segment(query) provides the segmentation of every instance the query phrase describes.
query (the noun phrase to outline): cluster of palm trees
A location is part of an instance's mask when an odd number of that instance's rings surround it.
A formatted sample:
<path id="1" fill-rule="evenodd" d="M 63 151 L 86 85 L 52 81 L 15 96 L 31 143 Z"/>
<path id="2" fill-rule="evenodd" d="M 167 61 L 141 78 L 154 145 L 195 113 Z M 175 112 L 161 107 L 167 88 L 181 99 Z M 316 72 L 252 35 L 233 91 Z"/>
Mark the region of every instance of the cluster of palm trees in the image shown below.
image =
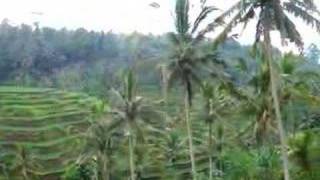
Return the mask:
<path id="1" fill-rule="evenodd" d="M 210 15 L 218 9 L 208 5 L 205 0 L 200 1 L 201 11 L 193 23 L 191 20 L 189 0 L 176 0 L 175 17 L 176 32 L 168 34 L 172 47 L 167 61 L 161 63 L 161 77 L 164 90 L 164 106 L 167 106 L 168 95 L 166 89 L 177 87 L 182 90 L 184 109 L 183 117 L 187 136 L 186 140 L 191 168 L 191 179 L 199 179 L 193 133 L 193 123 L 190 114 L 195 94 L 200 91 L 203 97 L 203 115 L 200 119 L 204 119 L 208 126 L 207 145 L 206 150 L 209 163 L 209 171 L 207 179 L 214 179 L 215 169 L 223 171 L 223 167 L 216 163 L 213 155 L 214 151 L 219 152 L 219 140 L 219 136 L 221 141 L 223 134 L 223 117 L 228 106 L 232 106 L 232 98 L 245 100 L 247 106 L 253 107 L 256 121 L 250 124 L 249 128 L 254 126 L 257 144 L 265 144 L 270 133 L 274 131 L 275 142 L 279 141 L 280 145 L 284 180 L 290 180 L 287 139 L 282 118 L 283 107 L 290 106 L 291 102 L 298 98 L 305 98 L 314 99 L 313 94 L 304 94 L 303 87 L 308 87 L 307 81 L 294 77 L 301 75 L 302 71 L 297 70 L 291 60 L 297 57 L 293 55 L 282 56 L 280 61 L 274 61 L 279 58 L 273 51 L 270 32 L 278 30 L 283 41 L 294 42 L 299 48 L 303 48 L 303 41 L 293 22 L 288 18 L 288 13 L 300 18 L 320 32 L 320 22 L 313 14 L 320 14 L 312 0 L 241 0 L 226 11 L 212 20 Z M 136 162 L 143 161 L 143 148 L 149 148 L 140 144 L 152 144 L 154 149 L 162 147 L 154 142 L 154 138 L 144 135 L 151 132 L 157 136 L 166 136 L 174 145 L 178 139 L 170 133 L 168 114 L 155 108 L 155 104 L 138 95 L 137 82 L 132 69 L 125 74 L 120 91 L 112 90 L 107 121 L 92 127 L 94 133 L 90 134 L 88 150 L 92 153 L 100 167 L 97 174 L 98 179 L 111 179 L 112 162 L 108 157 L 115 153 L 114 147 L 123 146 L 127 149 L 130 180 L 138 179 L 142 176 L 140 169 Z M 231 76 L 226 70 L 227 66 L 216 51 L 216 47 L 227 39 L 230 32 L 238 25 L 243 24 L 245 29 L 247 23 L 252 20 L 257 21 L 253 57 L 257 60 L 259 72 L 254 76 L 243 86 L 235 85 Z M 213 43 L 206 38 L 207 33 L 215 31 L 219 27 L 225 28 L 215 39 Z M 119 137 L 127 140 L 125 144 L 119 143 Z M 246 88 L 251 90 L 245 91 L 250 93 L 243 93 Z M 205 20 L 211 23 L 204 25 Z M 154 159 L 161 158 L 154 155 Z M 231 97 L 226 99 L 225 94 Z M 175 147 L 180 147 L 178 142 Z"/>

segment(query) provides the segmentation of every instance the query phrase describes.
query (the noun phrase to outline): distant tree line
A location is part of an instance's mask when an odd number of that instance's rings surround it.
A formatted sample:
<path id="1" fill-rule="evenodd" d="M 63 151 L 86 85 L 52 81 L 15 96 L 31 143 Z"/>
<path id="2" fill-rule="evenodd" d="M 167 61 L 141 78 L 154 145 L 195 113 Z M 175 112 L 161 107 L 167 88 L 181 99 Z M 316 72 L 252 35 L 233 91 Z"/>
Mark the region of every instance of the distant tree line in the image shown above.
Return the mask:
<path id="1" fill-rule="evenodd" d="M 116 34 L 111 31 L 107 32 L 101 32 L 89 31 L 83 28 L 74 30 L 62 29 L 58 30 L 48 27 L 40 27 L 36 22 L 33 26 L 24 24 L 17 26 L 11 25 L 7 19 L 4 19 L 0 25 L 0 84 L 9 84 L 31 86 L 38 86 L 55 87 L 87 92 L 94 95 L 101 95 L 110 84 L 114 84 L 115 77 L 120 70 L 130 66 L 139 69 L 140 77 L 139 82 L 146 84 L 153 84 L 158 77 L 155 65 L 161 60 L 161 57 L 168 57 L 169 42 L 166 34 L 157 36 L 152 34 L 144 35 L 136 32 L 129 34 Z M 231 38 L 218 48 L 223 58 L 229 60 L 242 58 L 246 59 L 250 58 L 249 51 L 249 47 L 242 46 L 235 40 Z M 306 57 L 315 63 L 319 60 L 320 54 L 319 48 L 313 43 L 306 51 Z"/>
<path id="2" fill-rule="evenodd" d="M 111 32 L 100 32 L 88 31 L 82 28 L 75 30 L 71 30 L 63 29 L 57 30 L 47 27 L 40 28 L 38 24 L 32 26 L 24 24 L 17 26 L 13 26 L 9 24 L 8 20 L 3 20 L 0 26 L 0 82 L 6 82 L 15 81 L 24 84 L 28 78 L 38 80 L 43 78 L 47 78 L 60 71 L 66 68 L 76 64 L 80 66 L 89 66 L 99 61 L 103 61 L 110 65 L 117 65 L 122 66 L 130 64 L 137 60 L 152 58 L 163 51 L 166 46 L 163 37 L 150 35 L 144 35 L 137 33 L 133 33 L 129 35 L 117 34 Z"/>

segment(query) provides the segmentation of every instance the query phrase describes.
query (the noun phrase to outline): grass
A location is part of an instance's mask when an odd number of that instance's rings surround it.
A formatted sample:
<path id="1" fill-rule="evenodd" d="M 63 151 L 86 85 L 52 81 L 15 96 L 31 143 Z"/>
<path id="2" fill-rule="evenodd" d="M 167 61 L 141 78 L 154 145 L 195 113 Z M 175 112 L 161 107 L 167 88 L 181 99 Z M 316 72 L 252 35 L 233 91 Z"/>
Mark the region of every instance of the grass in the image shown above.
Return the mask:
<path id="1" fill-rule="evenodd" d="M 83 143 L 83 136 L 89 126 L 95 112 L 96 106 L 100 103 L 97 99 L 81 93 L 73 93 L 51 89 L 31 88 L 0 86 L 0 145 L 1 151 L 0 156 L 11 170 L 20 173 L 16 169 L 12 169 L 14 163 L 18 161 L 17 157 L 21 148 L 27 152 L 27 156 L 35 160 L 35 165 L 28 167 L 34 174 L 43 175 L 60 172 L 64 170 L 69 164 L 74 162 L 81 150 Z"/>

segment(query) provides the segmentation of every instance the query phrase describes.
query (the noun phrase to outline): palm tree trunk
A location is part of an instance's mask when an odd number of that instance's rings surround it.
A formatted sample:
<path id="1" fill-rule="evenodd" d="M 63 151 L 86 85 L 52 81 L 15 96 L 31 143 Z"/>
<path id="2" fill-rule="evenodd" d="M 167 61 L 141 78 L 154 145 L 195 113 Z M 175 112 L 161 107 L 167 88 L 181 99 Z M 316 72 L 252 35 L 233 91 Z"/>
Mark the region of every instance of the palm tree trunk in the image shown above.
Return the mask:
<path id="1" fill-rule="evenodd" d="M 221 176 L 220 172 L 223 172 L 224 168 L 222 158 L 222 152 L 224 147 L 223 144 L 223 137 L 224 133 L 223 135 L 224 128 L 221 121 L 218 118 L 218 124 L 216 124 L 217 140 L 217 150 L 218 156 L 217 154 L 218 160 L 217 170 L 219 171 L 219 176 Z"/>
<path id="2" fill-rule="evenodd" d="M 197 178 L 197 174 L 195 165 L 194 152 L 192 138 L 193 140 L 192 134 L 191 125 L 189 117 L 190 111 L 189 99 L 187 90 L 186 90 L 184 99 L 185 111 L 185 117 L 187 129 L 188 138 L 189 146 L 189 152 L 191 164 L 192 174 L 193 180 L 196 180 Z"/>
<path id="3" fill-rule="evenodd" d="M 165 115 L 164 119 L 166 123 L 168 119 L 168 106 L 169 108 L 168 103 L 168 83 L 167 81 L 166 74 L 165 70 L 161 70 L 163 71 L 162 74 L 162 75 L 164 79 L 162 83 L 162 95 L 164 99 L 164 117 Z"/>
<path id="4" fill-rule="evenodd" d="M 107 162 L 108 164 L 108 159 L 105 154 L 101 153 L 100 156 L 100 160 L 98 161 L 100 161 L 99 165 L 100 167 L 99 180 L 101 179 L 102 180 L 109 180 L 108 166 Z"/>
<path id="5" fill-rule="evenodd" d="M 272 94 L 274 108 L 275 110 L 275 114 L 278 126 L 279 133 L 281 146 L 282 162 L 283 162 L 284 178 L 286 180 L 290 180 L 289 168 L 289 164 L 287 150 L 287 146 L 284 129 L 283 127 L 281 114 L 279 102 L 278 97 L 276 82 L 274 70 L 272 64 L 272 54 L 271 49 L 272 51 L 271 45 L 270 30 L 266 27 L 269 25 L 266 25 L 264 31 L 264 44 L 265 48 L 266 58 L 268 62 L 270 77 L 271 90 Z"/>
<path id="6" fill-rule="evenodd" d="M 130 133 L 128 137 L 129 145 L 129 150 L 130 166 L 130 178 L 131 180 L 135 180 L 135 172 L 134 157 L 134 153 L 133 140 L 133 136 L 131 127 L 129 126 L 130 131 L 129 129 L 129 131 Z"/>
<path id="7" fill-rule="evenodd" d="M 29 180 L 28 172 L 27 172 L 26 168 L 23 167 L 22 171 L 23 179 L 25 180 Z"/>
<path id="8" fill-rule="evenodd" d="M 209 158 L 209 180 L 212 180 L 213 178 L 213 162 L 212 155 L 213 149 L 212 134 L 212 122 L 209 122 L 209 135 L 208 139 L 209 145 L 209 154 L 208 152 Z"/>

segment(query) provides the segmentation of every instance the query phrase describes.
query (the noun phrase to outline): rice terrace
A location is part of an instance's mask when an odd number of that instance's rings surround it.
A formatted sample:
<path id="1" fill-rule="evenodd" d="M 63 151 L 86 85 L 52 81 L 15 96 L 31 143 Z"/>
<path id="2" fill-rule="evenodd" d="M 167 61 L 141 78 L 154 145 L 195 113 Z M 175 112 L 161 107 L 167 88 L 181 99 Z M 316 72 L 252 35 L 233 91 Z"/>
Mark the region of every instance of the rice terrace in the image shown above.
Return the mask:
<path id="1" fill-rule="evenodd" d="M 138 0 L 54 0 L 3 0 L 0 7 L 0 180 L 320 180 L 320 0 Z"/>

